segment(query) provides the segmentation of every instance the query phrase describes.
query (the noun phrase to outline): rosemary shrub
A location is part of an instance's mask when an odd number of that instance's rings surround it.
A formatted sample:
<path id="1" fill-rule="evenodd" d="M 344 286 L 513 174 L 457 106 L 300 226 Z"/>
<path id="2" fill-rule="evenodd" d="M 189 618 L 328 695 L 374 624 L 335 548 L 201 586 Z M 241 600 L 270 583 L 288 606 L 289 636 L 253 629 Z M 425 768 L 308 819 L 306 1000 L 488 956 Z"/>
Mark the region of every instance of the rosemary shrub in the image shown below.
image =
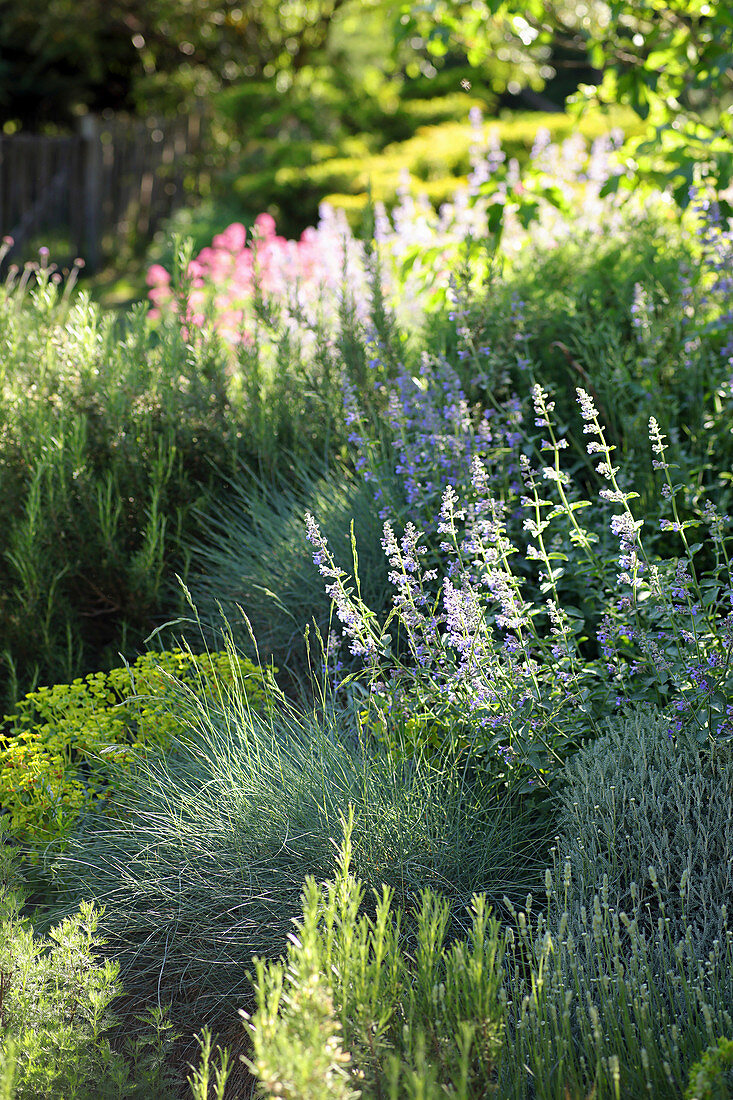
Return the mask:
<path id="1" fill-rule="evenodd" d="M 250 1066 L 268 1095 L 297 1100 L 375 1100 L 387 1096 L 398 1100 L 436 1100 L 447 1095 L 460 1100 L 483 1097 L 494 1091 L 496 1065 L 504 1040 L 504 1007 L 501 997 L 503 947 L 499 923 L 489 915 L 485 897 L 475 895 L 470 908 L 470 929 L 467 941 L 446 943 L 449 903 L 428 889 L 416 901 L 417 936 L 412 954 L 405 954 L 401 929 L 404 914 L 393 904 L 394 894 L 388 887 L 376 892 L 373 916 L 363 914 L 364 886 L 350 872 L 353 811 L 345 828 L 334 879 L 320 886 L 310 877 L 303 892 L 302 911 L 283 961 L 255 960 L 256 1011 L 246 1019 L 254 1041 Z"/>

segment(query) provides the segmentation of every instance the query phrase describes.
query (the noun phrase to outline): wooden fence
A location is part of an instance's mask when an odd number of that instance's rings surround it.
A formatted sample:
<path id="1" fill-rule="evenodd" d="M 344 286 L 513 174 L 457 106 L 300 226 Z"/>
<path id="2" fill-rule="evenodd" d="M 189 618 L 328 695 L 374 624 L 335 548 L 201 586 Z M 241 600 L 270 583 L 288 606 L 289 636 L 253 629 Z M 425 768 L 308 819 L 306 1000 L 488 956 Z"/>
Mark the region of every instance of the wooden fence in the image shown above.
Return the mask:
<path id="1" fill-rule="evenodd" d="M 0 236 L 12 236 L 14 244 L 5 264 L 26 259 L 30 248 L 49 243 L 55 260 L 62 264 L 79 255 L 93 271 L 106 255 L 127 245 L 134 239 L 147 238 L 182 197 L 185 175 L 191 171 L 202 148 L 203 113 L 194 113 L 171 120 L 145 120 L 87 115 L 82 118 L 76 133 L 62 136 L 47 136 L 28 134 L 0 135 Z"/>

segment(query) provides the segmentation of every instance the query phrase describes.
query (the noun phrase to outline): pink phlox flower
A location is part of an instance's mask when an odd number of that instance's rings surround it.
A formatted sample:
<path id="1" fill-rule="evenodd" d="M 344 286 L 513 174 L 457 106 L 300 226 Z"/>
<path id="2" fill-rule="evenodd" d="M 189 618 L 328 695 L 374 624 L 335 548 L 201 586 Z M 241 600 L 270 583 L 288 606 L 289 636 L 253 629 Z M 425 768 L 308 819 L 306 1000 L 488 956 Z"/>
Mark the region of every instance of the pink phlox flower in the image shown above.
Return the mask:
<path id="1" fill-rule="evenodd" d="M 160 307 L 164 307 L 171 301 L 172 293 L 168 287 L 164 286 L 152 287 L 148 295 L 150 300 L 156 308 L 153 312 L 152 310 L 150 315 L 156 317 L 160 316 Z"/>
<path id="2" fill-rule="evenodd" d="M 263 212 L 255 218 L 254 226 L 262 238 L 267 239 L 275 236 L 276 226 L 274 217 L 270 213 Z"/>
<path id="3" fill-rule="evenodd" d="M 148 286 L 153 288 L 160 287 L 169 287 L 171 280 L 170 274 L 161 264 L 152 264 L 149 268 L 146 275 L 146 282 Z"/>
<path id="4" fill-rule="evenodd" d="M 221 233 L 214 236 L 212 243 L 212 248 L 223 250 L 232 253 L 239 253 L 246 245 L 246 228 L 240 223 L 233 223 Z"/>

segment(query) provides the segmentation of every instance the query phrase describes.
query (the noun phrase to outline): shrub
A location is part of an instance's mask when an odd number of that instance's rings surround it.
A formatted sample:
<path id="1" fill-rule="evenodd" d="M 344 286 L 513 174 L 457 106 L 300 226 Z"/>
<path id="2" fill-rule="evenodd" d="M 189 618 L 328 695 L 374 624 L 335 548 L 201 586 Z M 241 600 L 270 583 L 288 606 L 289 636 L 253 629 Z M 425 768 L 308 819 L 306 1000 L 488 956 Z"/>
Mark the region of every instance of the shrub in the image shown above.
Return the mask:
<path id="1" fill-rule="evenodd" d="M 713 1100 L 713 1097 L 720 1096 L 726 1098 L 731 1094 L 725 1084 L 724 1073 L 733 1066 L 733 1039 L 720 1038 L 718 1042 L 707 1049 L 700 1060 L 690 1069 L 690 1083 L 685 1093 L 685 1100 Z"/>
<path id="2" fill-rule="evenodd" d="M 484 1096 L 494 1089 L 501 1097 L 541 1100 L 659 1096 L 682 1097 L 686 1080 L 707 1083 L 723 1070 L 728 1046 L 711 1048 L 720 1032 L 731 1031 L 733 932 L 729 929 L 703 958 L 688 932 L 674 945 L 679 926 L 665 913 L 663 893 L 657 892 L 660 920 L 644 931 L 645 912 L 638 895 L 626 913 L 610 905 L 607 879 L 587 910 L 574 893 L 570 866 L 566 866 L 561 880 L 546 872 L 546 907 L 534 914 L 532 896 L 501 937 L 495 924 L 449 949 L 443 983 L 433 970 L 421 1011 L 411 1016 L 399 999 L 400 977 L 411 973 L 411 1007 L 420 998 L 420 945 L 414 955 L 418 976 L 400 953 L 395 924 L 389 921 L 390 892 L 377 896 L 376 917 L 359 917 L 360 888 L 344 874 L 343 863 L 335 881 L 320 888 L 310 881 L 304 895 L 304 914 L 284 961 L 270 965 L 257 961 L 257 1010 L 250 1022 L 254 1045 L 252 1066 L 269 1095 L 316 1096 L 319 1081 L 333 1097 L 369 1096 Z M 441 1009 L 454 1002 L 450 986 L 460 987 L 478 942 L 499 967 L 504 956 L 504 983 L 489 981 L 490 997 L 474 1002 L 493 967 L 474 969 L 458 1016 L 443 1033 Z M 441 966 L 440 935 L 446 916 L 441 903 L 427 895 L 419 919 L 419 936 L 437 937 L 438 945 L 427 953 L 434 968 Z M 488 1019 L 494 1020 L 492 1064 L 471 1062 L 471 1030 L 460 1023 Z M 497 1058 L 503 1017 L 507 1030 Z"/>
<path id="3" fill-rule="evenodd" d="M 501 1092 L 508 1097 L 607 1097 L 653 1095 L 681 1097 L 689 1074 L 689 1097 L 723 1071 L 723 1062 L 708 1046 L 730 1030 L 733 999 L 733 930 L 726 907 L 731 893 L 731 755 L 724 746 L 713 751 L 669 734 L 668 723 L 656 712 L 643 710 L 609 722 L 606 733 L 583 748 L 567 765 L 561 794 L 555 872 L 546 872 L 546 906 L 533 918 L 531 898 L 525 911 L 515 914 L 517 934 L 510 932 L 507 946 L 510 1017 Z"/>
<path id="4" fill-rule="evenodd" d="M 325 192 L 316 182 L 321 166 L 326 164 L 327 191 L 335 175 L 329 168 L 345 159 L 352 169 L 345 175 L 345 187 L 350 185 L 349 177 L 367 159 L 371 164 L 385 145 L 409 139 L 419 127 L 463 121 L 471 107 L 485 108 L 486 102 L 460 92 L 436 97 L 433 88 L 430 99 L 414 100 L 394 95 L 389 106 L 367 95 L 354 96 L 353 84 L 340 90 L 317 87 L 299 88 L 296 82 L 286 97 L 266 84 L 249 81 L 216 97 L 222 112 L 244 128 L 246 135 L 239 157 L 230 157 L 225 171 L 213 186 L 219 202 L 226 205 L 234 194 L 239 200 L 238 220 L 262 210 L 262 195 L 268 196 L 268 208 L 289 233 L 296 235 L 317 216 L 318 206 Z M 215 229 L 222 230 L 227 223 L 223 220 Z M 451 91 L 459 80 L 454 74 Z"/>
<path id="5" fill-rule="evenodd" d="M 109 1037 L 115 1021 L 109 1010 L 120 990 L 116 963 L 98 959 L 103 942 L 96 936 L 100 914 L 88 903 L 51 930 L 47 938 L 38 937 L 20 913 L 24 899 L 13 879 L 13 868 L 4 839 L 0 835 L 0 875 L 0 967 L 2 998 L 0 1017 L 0 1084 L 4 1096 L 32 1100 L 67 1096 L 79 1100 L 104 1100 L 115 1097 L 174 1097 L 173 1082 L 163 1062 L 169 1027 L 162 1013 L 149 1016 L 146 1034 L 128 1045 L 124 1051 L 111 1046 Z"/>
<path id="6" fill-rule="evenodd" d="M 502 982 L 502 944 L 498 922 L 489 916 L 484 896 L 475 896 L 471 905 L 471 925 L 468 942 L 445 943 L 450 910 L 446 901 L 428 890 L 416 902 L 416 942 L 413 955 L 405 955 L 401 932 L 402 912 L 394 908 L 392 890 L 375 891 L 374 915 L 363 915 L 364 886 L 350 874 L 350 828 L 347 824 L 334 880 L 319 887 L 311 877 L 304 886 L 302 918 L 298 920 L 284 961 L 255 960 L 257 1009 L 248 1020 L 254 1048 L 250 1066 L 267 1095 L 303 1100 L 373 1098 L 388 1096 L 405 1098 L 484 1097 L 494 1090 L 496 1065 L 502 1048 L 504 1007 L 499 995 Z"/>
<path id="7" fill-rule="evenodd" d="M 590 113 L 579 122 L 564 114 L 521 114 L 498 120 L 490 118 L 479 125 L 469 125 L 465 120 L 468 114 L 480 119 L 480 110 L 467 104 L 463 120 L 439 125 L 422 125 L 408 140 L 388 146 L 378 155 L 360 159 L 327 161 L 312 172 L 324 178 L 332 165 L 332 188 L 323 199 L 336 209 L 345 211 L 355 232 L 359 232 L 365 210 L 370 199 L 384 203 L 387 210 L 393 211 L 400 206 L 401 193 L 407 185 L 412 198 L 425 194 L 436 211 L 442 203 L 451 201 L 459 190 L 467 187 L 482 155 L 491 159 L 490 148 L 504 162 L 515 162 L 519 171 L 527 168 L 537 147 L 538 135 L 546 135 L 548 140 L 558 145 L 576 138 L 592 143 L 616 127 L 622 127 L 630 133 L 637 128 L 630 115 L 623 113 L 607 116 Z M 339 179 L 349 175 L 344 183 Z"/>
<path id="8" fill-rule="evenodd" d="M 371 148 L 409 137 L 418 125 L 451 121 L 461 121 L 471 106 L 486 107 L 486 101 L 454 90 L 459 79 L 454 71 L 446 84 L 449 94 L 436 94 L 436 85 L 432 82 L 423 89 L 425 98 L 402 95 L 390 98 L 389 105 L 367 96 L 350 99 L 343 115 L 345 89 L 293 88 L 286 101 L 271 85 L 250 80 L 245 84 L 237 84 L 216 96 L 217 105 L 227 117 L 247 127 L 249 146 L 243 158 L 244 162 L 279 147 L 281 159 L 271 158 L 281 165 L 286 154 L 287 139 L 309 139 L 314 142 L 337 141 L 340 146 L 350 141 L 363 143 Z M 334 107 L 342 110 L 341 118 L 336 122 Z M 411 93 L 417 84 L 413 81 Z"/>
<path id="9" fill-rule="evenodd" d="M 315 224 L 323 201 L 346 214 L 353 233 L 364 235 L 370 201 L 382 201 L 389 210 L 400 205 L 400 190 L 409 176 L 411 196 L 427 193 L 434 211 L 465 185 L 472 166 L 472 147 L 488 140 L 500 144 L 507 159 L 526 166 L 539 133 L 548 131 L 553 142 L 561 143 L 579 132 L 589 144 L 618 126 L 630 136 L 640 132 L 638 118 L 631 112 L 615 110 L 606 114 L 588 110 L 580 121 L 561 113 L 522 112 L 487 118 L 479 134 L 468 122 L 470 112 L 493 113 L 485 100 L 460 92 L 436 97 L 433 88 L 425 99 L 395 99 L 395 112 L 380 112 L 378 117 L 355 133 L 337 135 L 309 132 L 314 120 L 317 130 L 330 115 L 316 104 L 311 90 L 299 105 L 290 94 L 285 99 L 250 81 L 247 85 L 232 89 L 221 98 L 226 113 L 236 117 L 246 110 L 248 141 L 232 169 L 231 153 L 227 168 L 214 183 L 212 196 L 197 209 L 173 214 L 163 235 L 170 237 L 177 231 L 196 240 L 197 250 L 235 221 L 251 224 L 264 207 L 263 196 L 267 197 L 267 210 L 289 236 L 296 237 L 308 226 Z M 165 266 L 171 259 L 167 246 L 157 241 L 150 256 Z M 349 88 L 349 116 L 353 118 L 357 103 Z M 305 110 L 308 116 L 305 129 L 296 117 Z M 454 89 L 460 77 L 453 71 L 450 84 Z M 254 134 L 254 124 L 271 132 Z M 263 112 L 254 104 L 271 101 Z"/>
<path id="10" fill-rule="evenodd" d="M 30 850 L 31 859 L 37 862 L 39 850 L 53 842 L 58 849 L 72 833 L 81 814 L 96 808 L 114 810 L 113 795 L 149 749 L 168 750 L 183 720 L 170 703 L 173 678 L 201 698 L 228 689 L 236 681 L 251 708 L 262 711 L 266 706 L 267 677 L 249 662 L 221 652 L 199 656 L 180 650 L 169 652 L 150 652 L 137 658 L 133 665 L 93 674 L 67 685 L 57 685 L 27 694 L 13 714 L 5 717 L 5 728 L 0 740 L 0 806 L 8 838 Z"/>
<path id="11" fill-rule="evenodd" d="M 632 703 L 654 703 L 665 709 L 672 733 L 684 726 L 701 741 L 725 741 L 731 734 L 728 658 L 732 625 L 727 524 L 709 499 L 695 520 L 686 518 L 677 501 L 684 489 L 675 479 L 666 442 L 654 417 L 648 422 L 653 469 L 662 483 L 657 529 L 678 539 L 678 558 L 654 537 L 644 540 L 631 505 L 637 495 L 618 465 L 589 393 L 577 389 L 587 453 L 595 458 L 595 472 L 569 458 L 575 478 L 566 468 L 569 440 L 556 425 L 555 403 L 537 383 L 532 388 L 535 428 L 517 457 L 518 475 L 507 479 L 506 453 L 484 417 L 483 424 L 452 393 L 441 410 L 443 380 L 406 378 L 407 398 L 401 408 L 399 389 L 389 407 L 395 414 L 394 450 L 385 457 L 366 440 L 367 459 L 377 452 L 369 473 L 380 489 L 381 461 L 390 475 L 398 464 L 411 495 L 408 521 L 400 538 L 387 520 L 382 541 L 394 590 L 392 609 L 384 620 L 365 603 L 352 579 L 335 561 L 312 515 L 306 517 L 306 531 L 349 652 L 362 658 L 362 673 L 376 720 L 402 698 L 415 714 L 441 713 L 446 727 L 460 729 L 494 776 L 525 789 L 552 785 L 564 758 L 613 711 Z M 429 482 L 412 474 L 433 455 L 440 457 Z M 582 474 L 597 485 L 600 503 L 592 506 Z M 702 526 L 707 544 L 689 542 L 687 531 Z M 422 401 L 437 415 L 428 420 L 413 414 Z M 649 549 L 656 544 L 669 556 L 659 557 Z"/>
<path id="12" fill-rule="evenodd" d="M 691 934 L 666 915 L 667 897 L 658 886 L 654 906 L 659 915 L 657 922 L 648 921 L 647 900 L 638 895 L 626 913 L 612 906 L 606 879 L 588 909 L 574 895 L 571 871 L 567 866 L 562 879 L 547 872 L 546 907 L 533 917 L 531 898 L 526 909 L 516 914 L 516 932 L 510 933 L 506 952 L 508 1025 L 499 1094 L 508 1098 L 585 1100 L 591 1093 L 599 1099 L 649 1095 L 681 1098 L 691 1069 L 718 1036 L 731 1033 L 733 994 L 733 932 L 729 928 L 706 957 L 699 955 Z"/>
<path id="13" fill-rule="evenodd" d="M 5 671 L 2 703 L 7 706 L 40 683 L 54 684 L 114 664 L 120 650 L 137 646 L 161 622 L 166 581 L 174 569 L 184 572 L 181 537 L 193 534 L 193 507 L 205 500 L 216 479 L 211 463 L 226 471 L 239 448 L 228 396 L 224 361 L 215 342 L 198 332 L 188 339 L 179 323 L 170 322 L 153 335 L 144 308 L 137 307 L 119 327 L 111 315 L 103 316 L 84 293 L 69 301 L 53 280 L 50 269 L 40 269 L 0 289 L 0 476 L 3 486 L 0 510 L 0 651 Z"/>
<path id="14" fill-rule="evenodd" d="M 609 723 L 607 732 L 584 747 L 568 764 L 560 797 L 558 856 L 559 867 L 568 867 L 573 881 L 567 902 L 576 916 L 583 904 L 590 910 L 596 882 L 607 880 L 604 896 L 615 911 L 630 912 L 639 902 L 641 927 L 651 933 L 659 912 L 656 901 L 658 891 L 664 900 L 664 914 L 671 922 L 674 936 L 689 937 L 699 958 L 706 958 L 716 942 L 724 942 L 728 929 L 733 930 L 728 905 L 733 892 L 733 769 L 729 751 L 686 746 L 682 737 L 669 737 L 669 722 L 656 713 L 642 711 Z"/>
<path id="15" fill-rule="evenodd" d="M 407 176 L 418 192 L 427 181 L 440 188 L 435 202 L 449 200 L 471 169 L 471 150 L 478 136 L 467 120 L 470 109 L 482 111 L 484 104 L 470 98 L 450 97 L 445 103 L 448 118 L 430 126 L 430 116 L 420 117 L 426 105 L 411 105 L 410 135 L 381 149 L 344 156 L 342 149 L 330 153 L 323 147 L 321 157 L 306 163 L 294 163 L 289 148 L 281 149 L 270 165 L 241 172 L 232 182 L 231 189 L 245 210 L 259 207 L 262 194 L 267 194 L 281 220 L 296 231 L 315 220 L 321 201 L 329 201 L 336 209 L 348 209 L 344 199 L 357 198 L 351 225 L 358 233 L 370 196 L 391 209 L 398 201 L 401 182 Z M 528 162 L 538 131 L 547 129 L 558 144 L 577 132 L 591 142 L 617 125 L 638 133 L 638 125 L 629 113 L 622 112 L 609 116 L 589 112 L 579 123 L 566 114 L 521 114 L 505 119 L 486 121 L 481 137 L 494 136 L 509 159 L 517 159 L 521 166 Z M 461 118 L 450 119 L 454 104 L 461 107 Z M 440 102 L 436 103 L 434 118 L 440 113 Z"/>

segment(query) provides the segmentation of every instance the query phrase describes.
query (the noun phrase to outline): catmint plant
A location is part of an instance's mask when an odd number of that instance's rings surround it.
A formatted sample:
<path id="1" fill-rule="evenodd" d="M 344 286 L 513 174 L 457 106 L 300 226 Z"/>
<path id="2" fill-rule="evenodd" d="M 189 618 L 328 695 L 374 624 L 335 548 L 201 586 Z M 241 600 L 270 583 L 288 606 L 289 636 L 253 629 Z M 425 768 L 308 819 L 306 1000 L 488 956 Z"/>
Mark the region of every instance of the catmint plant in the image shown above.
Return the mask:
<path id="1" fill-rule="evenodd" d="M 376 440 L 352 386 L 345 389 L 345 417 L 352 430 L 350 441 L 357 451 L 356 467 L 374 487 L 375 501 L 382 519 L 397 521 L 408 519 L 425 531 L 435 532 L 440 522 L 441 501 L 447 485 L 471 493 L 470 471 L 474 457 L 491 467 L 492 481 L 505 483 L 518 476 L 518 449 L 523 412 L 520 402 L 514 396 L 497 408 L 483 408 L 470 402 L 455 370 L 445 358 L 423 353 L 416 373 L 401 365 L 394 382 L 383 384 L 383 400 L 386 405 L 381 440 Z"/>
<path id="2" fill-rule="evenodd" d="M 663 434 L 653 417 L 649 426 L 653 470 L 662 480 L 661 498 L 671 515 L 658 520 L 661 530 L 679 536 L 681 557 L 662 559 L 644 545 L 644 522 L 631 510 L 638 495 L 628 486 L 589 392 L 577 390 L 586 452 L 595 466 L 595 504 L 582 495 L 589 475 L 584 465 L 580 484 L 567 467 L 568 440 L 555 427 L 555 402 L 538 383 L 532 389 L 535 434 L 523 434 L 518 484 L 495 477 L 509 448 L 496 453 L 481 445 L 487 437 L 469 429 L 472 422 L 444 373 L 436 372 L 419 386 L 402 375 L 389 398 L 397 463 L 406 491 L 408 520 L 401 538 L 387 521 L 383 546 L 391 567 L 392 609 L 381 626 L 359 599 L 308 523 L 319 566 L 331 584 L 337 618 L 344 624 L 352 654 L 363 655 L 377 729 L 383 732 L 409 710 L 427 712 L 446 727 L 444 744 L 479 757 L 494 775 L 523 789 L 548 783 L 567 752 L 597 730 L 600 719 L 632 702 L 656 702 L 667 715 L 671 734 L 686 724 L 701 741 L 729 736 L 733 731 L 727 693 L 731 647 L 731 597 L 726 523 L 710 506 L 705 513 L 716 564 L 702 571 L 694 563 L 703 543 L 690 544 L 687 532 L 699 522 L 682 517 Z M 440 510 L 433 521 L 424 514 L 443 475 Z M 440 420 L 428 400 L 442 382 L 446 400 Z M 428 415 L 414 416 L 414 407 L 427 407 Z M 586 590 L 576 606 L 579 579 Z"/>

